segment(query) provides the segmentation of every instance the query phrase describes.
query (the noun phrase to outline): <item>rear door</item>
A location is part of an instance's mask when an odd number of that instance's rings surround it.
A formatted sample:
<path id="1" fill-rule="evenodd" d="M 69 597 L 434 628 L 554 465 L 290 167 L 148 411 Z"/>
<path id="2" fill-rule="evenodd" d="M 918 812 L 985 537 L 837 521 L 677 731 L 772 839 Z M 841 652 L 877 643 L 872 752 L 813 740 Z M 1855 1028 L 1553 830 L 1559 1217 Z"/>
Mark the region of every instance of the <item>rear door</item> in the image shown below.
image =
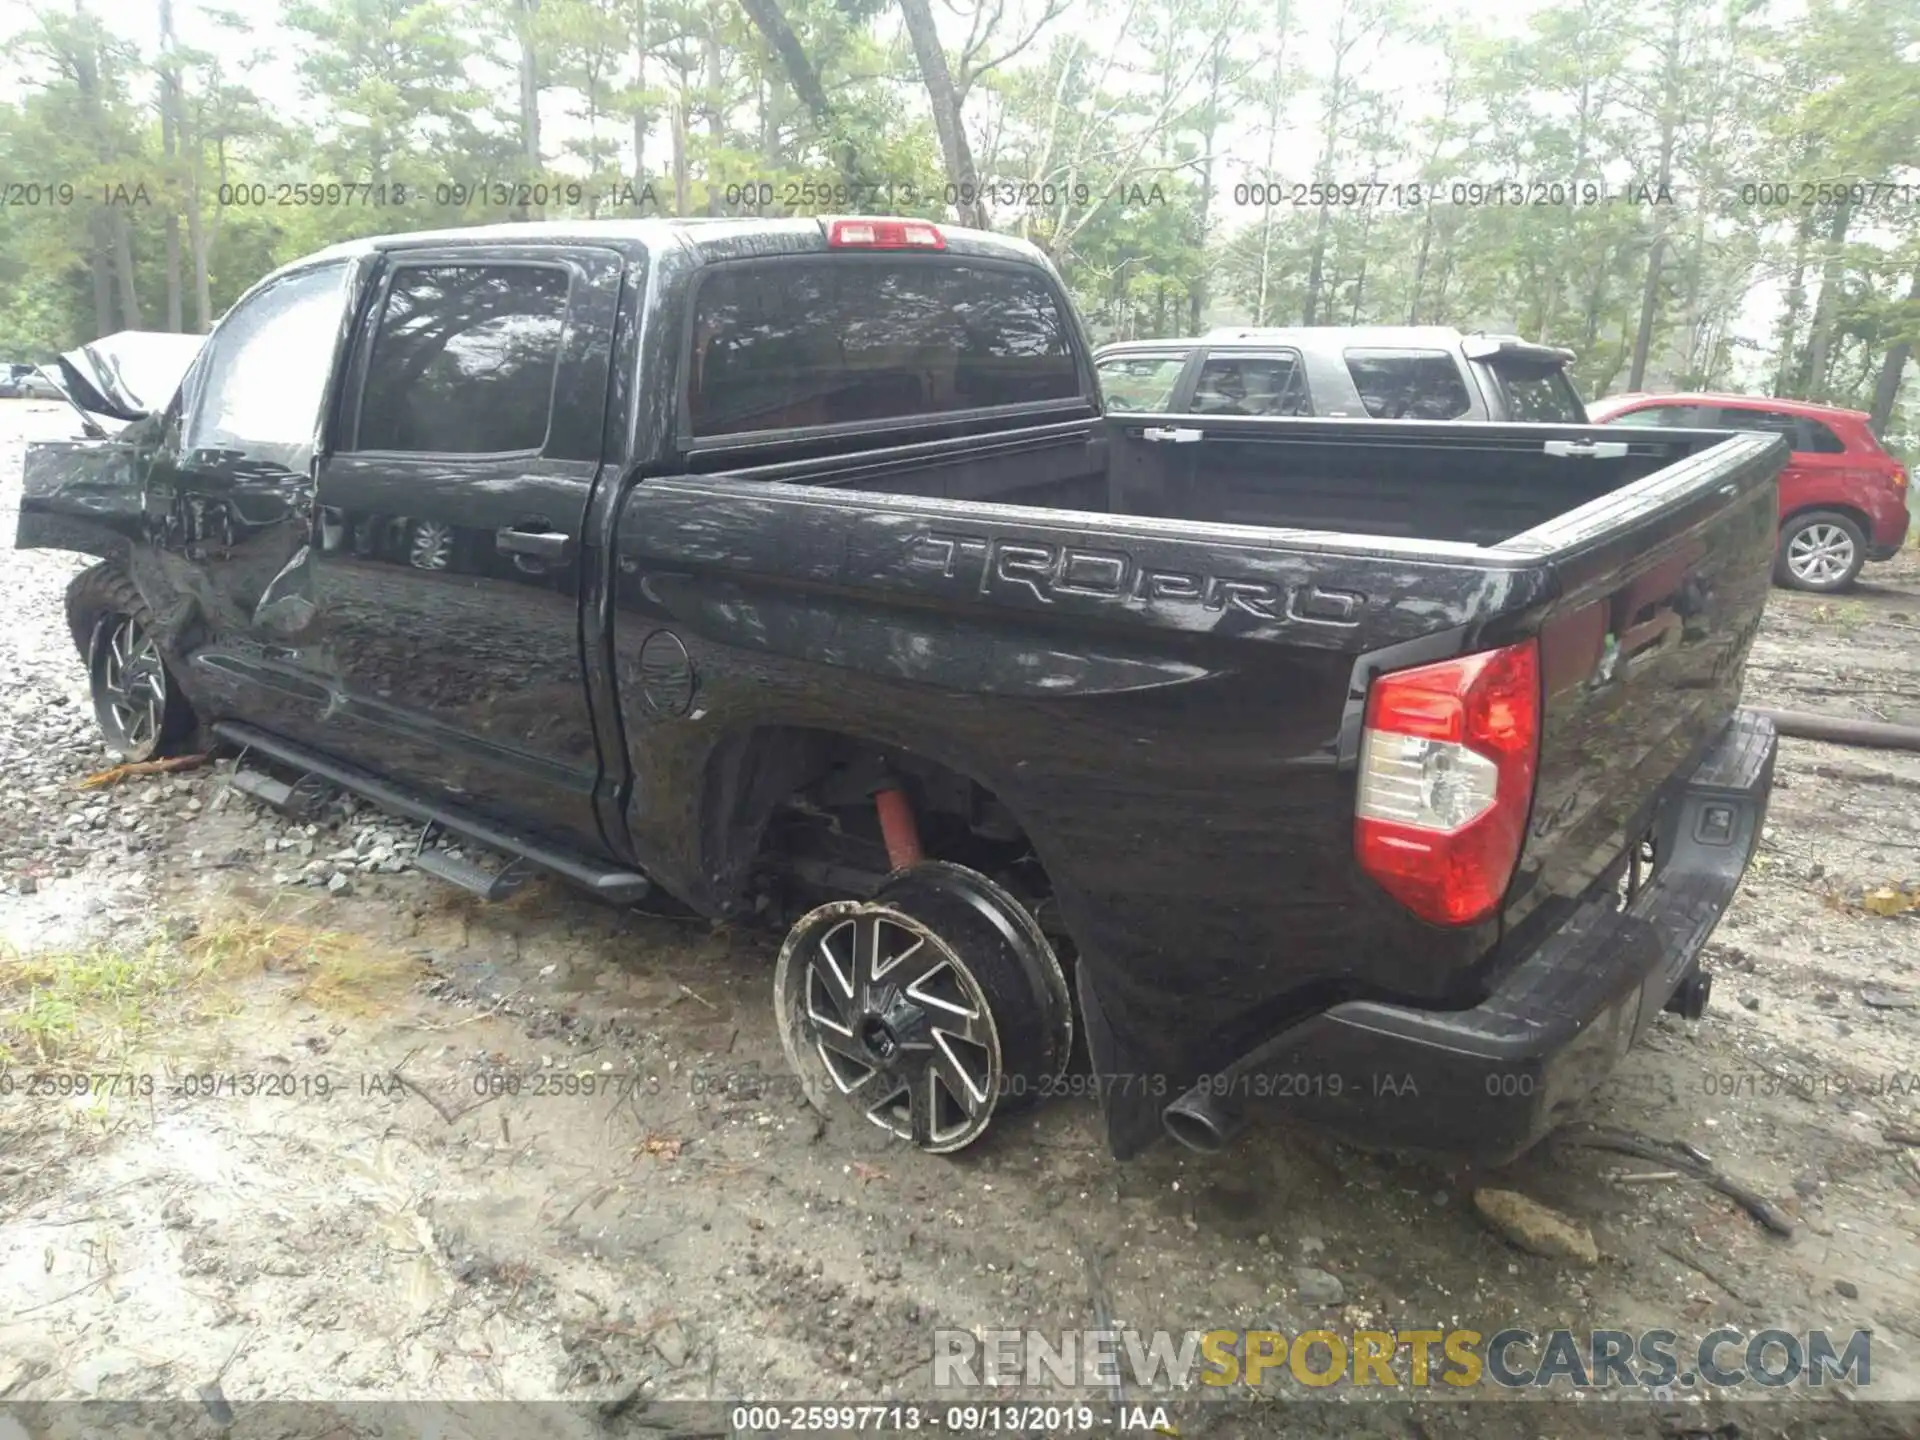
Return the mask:
<path id="1" fill-rule="evenodd" d="M 1298 350 L 1284 348 L 1249 351 L 1211 349 L 1205 353 L 1199 366 L 1190 398 L 1183 402 L 1183 411 L 1208 415 L 1297 416 L 1314 414 L 1304 365 Z"/>
<path id="2" fill-rule="evenodd" d="M 585 513 L 600 467 L 615 313 L 624 262 L 614 251 L 515 244 L 401 252 L 391 259 L 356 340 L 334 448 L 320 469 L 314 569 L 332 703 L 329 748 L 367 769 L 428 787 L 433 797 L 575 847 L 598 851 L 603 843 L 593 804 L 600 766 L 584 676 L 580 605 Z"/>

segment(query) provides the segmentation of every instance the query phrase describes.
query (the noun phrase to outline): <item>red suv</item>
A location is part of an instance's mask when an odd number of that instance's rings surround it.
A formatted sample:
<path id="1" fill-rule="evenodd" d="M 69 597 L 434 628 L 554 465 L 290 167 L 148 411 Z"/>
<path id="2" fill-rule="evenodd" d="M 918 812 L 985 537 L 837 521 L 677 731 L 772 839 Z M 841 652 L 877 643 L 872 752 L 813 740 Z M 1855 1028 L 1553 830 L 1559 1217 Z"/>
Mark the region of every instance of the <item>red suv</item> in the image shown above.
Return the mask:
<path id="1" fill-rule="evenodd" d="M 1794 453 L 1779 479 L 1781 527 L 1775 569 L 1776 582 L 1796 588 L 1830 593 L 1850 586 L 1865 560 L 1889 560 L 1903 544 L 1909 524 L 1908 477 L 1905 468 L 1877 443 L 1864 412 L 1795 401 L 1722 394 L 1615 395 L 1588 404 L 1589 415 L 1595 423 L 1690 428 L 1763 430 L 1787 436 Z"/>

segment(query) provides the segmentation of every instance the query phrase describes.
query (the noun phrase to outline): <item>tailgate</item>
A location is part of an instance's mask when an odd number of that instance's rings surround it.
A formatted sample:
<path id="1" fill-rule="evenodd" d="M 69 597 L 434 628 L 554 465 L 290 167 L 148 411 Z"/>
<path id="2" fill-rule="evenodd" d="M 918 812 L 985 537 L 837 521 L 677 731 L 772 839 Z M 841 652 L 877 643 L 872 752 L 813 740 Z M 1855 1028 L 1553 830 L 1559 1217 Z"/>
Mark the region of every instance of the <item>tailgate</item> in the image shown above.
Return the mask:
<path id="1" fill-rule="evenodd" d="M 1550 553 L 1559 592 L 1539 631 L 1544 705 L 1539 772 L 1529 828 L 1505 916 L 1510 927 L 1532 914 L 1544 925 L 1592 885 L 1613 870 L 1730 719 L 1739 701 L 1744 662 L 1768 597 L 1777 528 L 1777 476 L 1790 453 L 1780 438 L 1739 434 L 1511 540 L 1502 549 Z"/>

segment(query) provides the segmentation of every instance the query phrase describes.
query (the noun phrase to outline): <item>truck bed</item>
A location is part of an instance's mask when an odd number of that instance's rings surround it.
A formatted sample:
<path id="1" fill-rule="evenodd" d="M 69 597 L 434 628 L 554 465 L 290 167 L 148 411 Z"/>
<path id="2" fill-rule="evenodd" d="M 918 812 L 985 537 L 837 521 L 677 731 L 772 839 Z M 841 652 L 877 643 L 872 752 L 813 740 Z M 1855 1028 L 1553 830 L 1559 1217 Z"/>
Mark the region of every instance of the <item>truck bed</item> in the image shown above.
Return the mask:
<path id="1" fill-rule="evenodd" d="M 1093 423 L 1070 423 L 1000 434 L 964 435 L 842 457 L 828 455 L 729 472 L 744 478 L 867 492 L 1236 526 L 1496 546 L 1704 452 L 1728 438 L 1719 432 L 1687 431 L 1654 439 L 1593 427 L 1307 419 L 1207 419 L 1133 414 Z"/>

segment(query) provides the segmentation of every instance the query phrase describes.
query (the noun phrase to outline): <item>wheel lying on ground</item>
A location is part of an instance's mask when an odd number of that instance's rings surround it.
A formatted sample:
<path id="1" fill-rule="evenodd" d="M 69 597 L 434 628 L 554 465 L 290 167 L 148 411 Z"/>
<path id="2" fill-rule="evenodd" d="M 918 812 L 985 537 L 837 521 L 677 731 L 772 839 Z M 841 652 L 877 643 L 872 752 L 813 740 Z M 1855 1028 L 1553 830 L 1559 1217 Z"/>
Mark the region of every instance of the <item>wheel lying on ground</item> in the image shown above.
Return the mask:
<path id="1" fill-rule="evenodd" d="M 1063 1076 L 1071 1049 L 1071 1004 L 1059 961 L 1029 915 L 1005 890 L 978 873 L 944 862 L 925 862 L 894 873 L 870 901 L 834 901 L 810 911 L 791 928 L 781 950 L 775 974 L 776 1015 L 787 1057 L 813 1102 L 829 1112 L 843 1104 L 882 1129 L 931 1153 L 955 1152 L 981 1137 L 994 1115 L 1036 1100 Z"/>
<path id="2" fill-rule="evenodd" d="M 83 572 L 68 590 L 69 622 L 87 660 L 93 707 L 109 751 L 124 761 L 138 762 L 177 752 L 194 729 L 194 716 L 158 649 L 151 614 L 131 580 L 115 566 L 106 563 Z"/>
<path id="3" fill-rule="evenodd" d="M 1834 592 L 1850 587 L 1866 559 L 1866 539 L 1858 523 L 1843 513 L 1825 511 L 1812 511 L 1792 516 L 1781 529 L 1774 577 L 1782 585 L 1815 592 Z"/>

